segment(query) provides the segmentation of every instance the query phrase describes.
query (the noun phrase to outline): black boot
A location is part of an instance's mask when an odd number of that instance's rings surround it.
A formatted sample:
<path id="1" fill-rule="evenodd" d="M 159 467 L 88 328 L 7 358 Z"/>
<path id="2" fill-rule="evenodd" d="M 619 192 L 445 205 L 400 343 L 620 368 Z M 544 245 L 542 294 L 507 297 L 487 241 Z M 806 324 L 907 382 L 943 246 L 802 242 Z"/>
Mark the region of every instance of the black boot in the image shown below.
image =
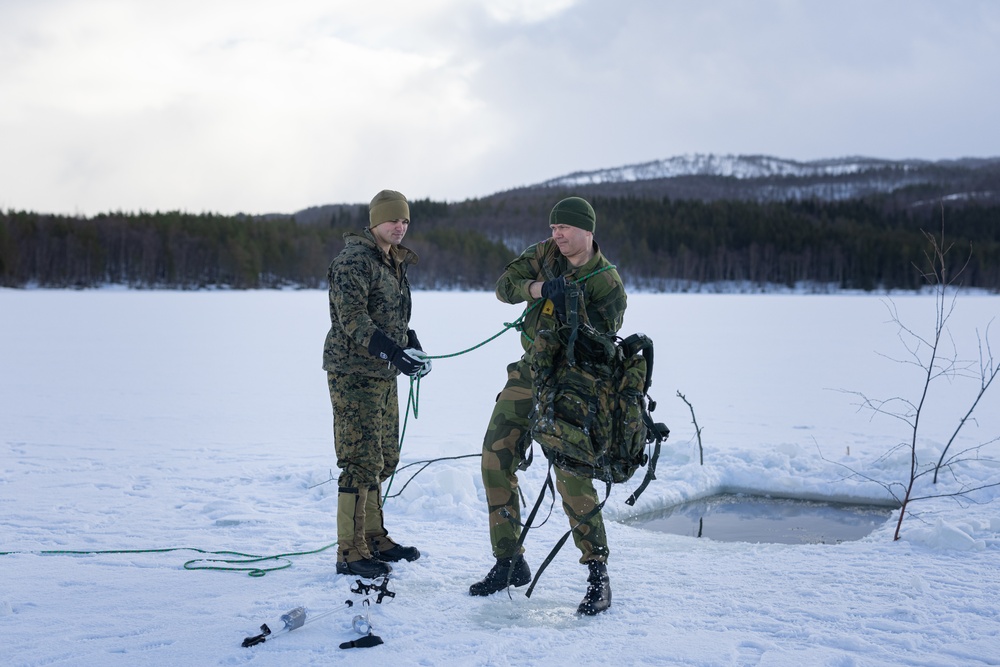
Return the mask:
<path id="1" fill-rule="evenodd" d="M 397 562 L 401 560 L 412 561 L 420 558 L 420 551 L 415 547 L 395 544 L 391 547 L 383 551 L 379 550 L 377 546 L 371 551 L 374 559 L 385 562 Z"/>
<path id="2" fill-rule="evenodd" d="M 497 559 L 496 563 L 483 580 L 474 584 L 470 588 L 470 595 L 477 596 L 486 596 L 504 589 L 508 587 L 508 577 L 509 585 L 522 586 L 530 582 L 531 576 L 530 569 L 522 556 L 515 557 Z"/>
<path id="3" fill-rule="evenodd" d="M 371 579 L 387 575 L 391 572 L 391 567 L 387 564 L 373 558 L 365 558 L 350 562 L 337 562 L 336 567 L 337 574 L 354 575 Z"/>
<path id="4" fill-rule="evenodd" d="M 611 589 L 606 564 L 602 562 L 591 561 L 587 562 L 589 571 L 587 592 L 578 608 L 577 613 L 585 615 L 595 615 L 608 609 L 611 604 Z"/>
<path id="5" fill-rule="evenodd" d="M 382 562 L 413 561 L 421 557 L 418 548 L 399 545 L 389 538 L 384 523 L 381 485 L 373 485 L 368 490 L 365 508 L 365 532 L 367 544 L 373 558 Z"/>

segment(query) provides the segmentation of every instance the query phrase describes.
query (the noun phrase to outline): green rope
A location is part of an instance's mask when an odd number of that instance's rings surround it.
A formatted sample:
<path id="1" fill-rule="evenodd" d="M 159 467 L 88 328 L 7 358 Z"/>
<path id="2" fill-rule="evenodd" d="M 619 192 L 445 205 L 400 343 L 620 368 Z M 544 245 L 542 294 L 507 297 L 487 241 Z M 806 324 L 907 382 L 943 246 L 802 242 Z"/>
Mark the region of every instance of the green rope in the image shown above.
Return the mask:
<path id="1" fill-rule="evenodd" d="M 211 551 L 193 547 L 183 547 L 144 549 L 106 550 L 50 550 L 19 552 L 0 552 L 0 556 L 20 554 L 51 555 L 103 555 L 152 554 L 182 551 L 191 551 L 212 556 L 237 556 L 231 559 L 213 558 L 198 558 L 187 561 L 183 565 L 185 570 L 246 571 L 250 577 L 261 577 L 270 572 L 291 568 L 292 562 L 288 559 L 298 556 L 317 554 L 336 546 L 335 542 L 314 550 L 284 553 L 268 556 L 263 556 L 233 551 Z M 240 567 L 256 563 L 262 563 L 268 561 L 275 561 L 281 564 L 271 567 L 254 566 L 250 567 Z M 222 563 L 226 566 L 210 565 L 210 563 Z"/>
<path id="2" fill-rule="evenodd" d="M 442 359 L 456 357 L 473 351 L 489 343 L 505 333 L 510 329 L 515 328 L 519 329 L 528 313 L 542 301 L 538 300 L 525 308 L 524 312 L 512 323 L 505 322 L 503 329 L 487 339 L 473 346 L 455 353 L 433 356 L 429 356 L 430 359 Z"/>
<path id="3" fill-rule="evenodd" d="M 514 328 L 519 330 L 524 337 L 528 340 L 529 344 L 534 342 L 523 330 L 521 327 L 525 318 L 531 310 L 543 302 L 543 299 L 539 299 L 527 306 L 520 316 L 512 323 L 505 322 L 502 330 L 480 343 L 464 350 L 449 354 L 433 356 L 429 356 L 430 359 L 444 359 L 459 356 L 475 350 L 487 344 L 505 333 L 510 329 Z M 582 283 L 592 277 L 608 270 L 615 269 L 617 265 L 609 264 L 609 265 L 595 270 L 582 277 L 578 278 L 573 281 L 578 284 Z"/>
<path id="4" fill-rule="evenodd" d="M 182 566 L 187 570 L 242 571 L 246 571 L 250 577 L 263 577 L 269 572 L 277 571 L 289 568 L 292 564 L 290 558 L 301 556 L 318 554 L 337 546 L 337 542 L 333 542 L 317 549 L 304 551 L 278 554 L 270 556 L 260 556 L 235 552 L 220 551 L 212 552 L 195 550 L 210 555 L 232 555 L 239 556 L 239 559 L 222 559 L 202 558 L 189 560 Z M 239 567 L 266 561 L 274 561 L 282 563 L 273 567 Z M 222 563 L 226 566 L 211 565 L 211 563 Z"/>
<path id="5" fill-rule="evenodd" d="M 420 376 L 411 376 L 407 404 L 404 414 L 404 420 L 400 435 L 398 450 L 401 451 L 404 439 L 411 407 L 414 419 L 418 419 L 418 409 Z M 396 471 L 394 470 L 389 479 L 382 501 L 383 505 L 387 499 L 395 477 Z"/>

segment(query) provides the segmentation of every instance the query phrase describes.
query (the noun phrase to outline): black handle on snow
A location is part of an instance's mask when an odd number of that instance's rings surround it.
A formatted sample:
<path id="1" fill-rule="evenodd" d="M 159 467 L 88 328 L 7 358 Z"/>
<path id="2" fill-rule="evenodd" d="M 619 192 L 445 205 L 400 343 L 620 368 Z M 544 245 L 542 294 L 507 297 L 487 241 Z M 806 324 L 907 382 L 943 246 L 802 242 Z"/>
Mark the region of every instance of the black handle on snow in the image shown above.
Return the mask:
<path id="1" fill-rule="evenodd" d="M 297 607 L 279 617 L 284 626 L 278 630 L 276 634 L 280 634 L 294 630 L 303 626 L 306 621 L 306 610 L 302 607 Z M 260 626 L 261 634 L 251 637 L 247 637 L 243 640 L 242 647 L 250 647 L 265 642 L 266 638 L 274 634 L 266 623 Z"/>
<path id="2" fill-rule="evenodd" d="M 384 643 L 380 636 L 370 634 L 357 640 L 342 643 L 339 645 L 339 649 L 362 648 L 373 647 Z"/>
<path id="3" fill-rule="evenodd" d="M 266 637 L 270 635 L 271 631 L 267 625 L 268 624 L 262 624 L 260 628 L 262 632 L 258 635 L 251 637 L 246 637 L 242 643 L 242 647 L 251 647 L 266 641 Z"/>

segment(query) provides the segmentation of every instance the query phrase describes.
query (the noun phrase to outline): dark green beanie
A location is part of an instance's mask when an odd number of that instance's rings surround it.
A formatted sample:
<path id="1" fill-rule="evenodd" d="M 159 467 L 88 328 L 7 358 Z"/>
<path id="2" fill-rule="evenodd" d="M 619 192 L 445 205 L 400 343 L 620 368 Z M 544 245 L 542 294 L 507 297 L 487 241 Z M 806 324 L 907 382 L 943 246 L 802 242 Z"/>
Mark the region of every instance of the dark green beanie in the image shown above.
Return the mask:
<path id="1" fill-rule="evenodd" d="M 558 202 L 550 212 L 549 225 L 561 224 L 576 227 L 592 233 L 596 230 L 596 214 L 591 205 L 585 200 L 579 197 L 569 197 Z"/>
<path id="2" fill-rule="evenodd" d="M 400 219 L 410 220 L 408 203 L 404 195 L 394 190 L 381 190 L 372 200 L 370 204 L 370 221 L 369 228 L 373 228 L 384 222 Z"/>

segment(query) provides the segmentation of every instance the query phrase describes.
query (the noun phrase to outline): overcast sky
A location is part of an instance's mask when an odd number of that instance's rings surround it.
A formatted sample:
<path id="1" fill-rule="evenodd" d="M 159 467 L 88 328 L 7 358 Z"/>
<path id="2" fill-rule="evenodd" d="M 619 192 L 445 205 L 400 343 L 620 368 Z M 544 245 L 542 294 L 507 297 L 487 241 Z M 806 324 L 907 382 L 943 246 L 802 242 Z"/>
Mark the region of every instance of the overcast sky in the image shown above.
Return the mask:
<path id="1" fill-rule="evenodd" d="M 324 203 L 366 202 L 381 188 L 399 189 L 410 198 L 460 201 L 582 170 L 615 167 L 690 153 L 761 154 L 800 160 L 857 155 L 895 159 L 1000 156 L 1000 1 L 994 0 L 273 0 L 0 0 L 0 208 L 91 215 L 102 211 L 289 212 Z"/>

